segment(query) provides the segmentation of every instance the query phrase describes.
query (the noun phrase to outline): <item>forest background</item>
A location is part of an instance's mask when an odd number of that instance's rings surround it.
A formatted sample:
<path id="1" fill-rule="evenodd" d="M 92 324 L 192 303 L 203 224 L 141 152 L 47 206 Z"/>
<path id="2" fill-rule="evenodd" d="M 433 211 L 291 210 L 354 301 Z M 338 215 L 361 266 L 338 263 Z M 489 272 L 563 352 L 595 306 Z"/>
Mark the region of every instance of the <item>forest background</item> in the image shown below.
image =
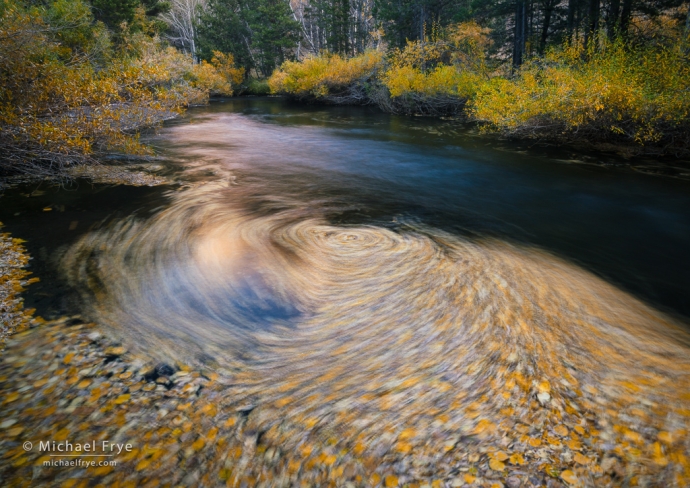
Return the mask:
<path id="1" fill-rule="evenodd" d="M 420 115 L 453 116 L 511 136 L 551 140 L 596 142 L 626 147 L 629 153 L 690 156 L 690 13 L 687 2 L 673 0 L 106 0 L 0 0 L 0 171 L 46 173 L 94 160 L 94 156 L 107 152 L 143 154 L 149 150 L 138 141 L 138 131 L 180 113 L 187 106 L 206 102 L 211 95 L 280 93 L 307 102 L 343 104 L 374 104 L 390 112 Z"/>

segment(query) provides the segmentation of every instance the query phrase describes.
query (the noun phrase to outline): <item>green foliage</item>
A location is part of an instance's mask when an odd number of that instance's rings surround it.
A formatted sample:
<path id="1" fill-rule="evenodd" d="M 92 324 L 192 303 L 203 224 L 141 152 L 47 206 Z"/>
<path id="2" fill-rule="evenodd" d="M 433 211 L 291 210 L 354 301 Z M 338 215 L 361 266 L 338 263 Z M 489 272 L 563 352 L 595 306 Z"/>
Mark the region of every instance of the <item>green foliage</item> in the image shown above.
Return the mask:
<path id="1" fill-rule="evenodd" d="M 267 79 L 261 79 L 249 78 L 245 84 L 243 94 L 257 96 L 266 96 L 271 94 L 271 89 Z"/>
<path id="2" fill-rule="evenodd" d="M 148 23 L 154 22 L 158 29 L 164 27 L 155 20 L 158 15 L 169 10 L 170 6 L 168 2 L 157 0 L 92 0 L 95 18 L 105 23 L 113 31 L 118 32 L 122 27 L 124 22 L 130 26 L 134 25 L 139 28 L 144 26 L 141 19 L 137 19 L 137 8 L 143 8 Z M 63 0 L 68 4 L 72 0 Z"/>
<path id="3" fill-rule="evenodd" d="M 289 5 L 283 0 L 210 0 L 207 8 L 202 15 L 198 27 L 200 52 L 202 58 L 209 59 L 213 50 L 233 53 L 239 66 L 244 67 L 247 73 L 255 69 L 261 76 L 267 76 L 278 66 L 291 56 L 292 49 L 297 45 L 298 33 L 298 25 L 292 17 Z"/>
<path id="4" fill-rule="evenodd" d="M 490 5 L 496 8 L 496 0 L 471 0 L 460 2 L 448 2 L 441 0 L 375 0 L 374 14 L 384 26 L 386 38 L 395 47 L 404 47 L 408 41 L 435 41 L 438 31 L 449 25 L 470 20 L 472 15 L 480 8 L 486 8 Z"/>
<path id="5" fill-rule="evenodd" d="M 92 0 L 94 10 L 94 14 L 97 19 L 103 22 L 111 29 L 119 29 L 122 23 L 131 23 L 134 18 L 136 9 L 139 5 L 139 0 Z"/>

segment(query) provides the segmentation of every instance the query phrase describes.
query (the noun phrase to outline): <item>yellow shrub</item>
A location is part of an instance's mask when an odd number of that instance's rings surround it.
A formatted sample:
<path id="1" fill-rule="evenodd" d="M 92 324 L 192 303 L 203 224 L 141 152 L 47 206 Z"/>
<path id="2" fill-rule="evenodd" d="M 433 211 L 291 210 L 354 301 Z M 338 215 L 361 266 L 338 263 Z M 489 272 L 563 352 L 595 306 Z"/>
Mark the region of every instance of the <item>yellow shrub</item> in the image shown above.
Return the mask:
<path id="1" fill-rule="evenodd" d="M 465 99 L 472 97 L 476 91 L 479 83 L 483 81 L 481 77 L 475 73 L 458 70 L 455 66 L 440 65 L 431 71 L 424 73 L 420 69 L 409 66 L 392 67 L 383 74 L 382 81 L 389 91 L 392 98 L 399 97 L 411 94 L 430 96 L 444 96 L 457 97 Z"/>
<path id="2" fill-rule="evenodd" d="M 219 51 L 213 51 L 213 55 L 211 63 L 217 72 L 232 86 L 239 85 L 244 80 L 245 70 L 244 68 L 236 68 L 233 55 L 229 53 L 223 53 Z"/>
<path id="3" fill-rule="evenodd" d="M 440 103 L 440 99 L 449 100 L 455 98 L 459 103 L 472 98 L 487 75 L 485 52 L 490 43 L 488 36 L 490 29 L 483 28 L 474 22 L 468 22 L 449 26 L 442 37 L 434 42 L 409 41 L 403 49 L 395 50 L 390 56 L 388 68 L 381 77 L 382 83 L 388 90 L 392 98 L 413 98 L 419 103 Z"/>
<path id="4" fill-rule="evenodd" d="M 286 62 L 272 74 L 268 82 L 272 93 L 284 93 L 302 97 L 323 97 L 341 90 L 358 81 L 371 77 L 383 61 L 383 54 L 377 51 L 368 51 L 363 54 L 352 58 L 346 59 L 336 55 L 325 55 L 308 58 L 301 62 Z"/>
<path id="5" fill-rule="evenodd" d="M 211 63 L 194 64 L 192 58 L 141 32 L 134 33 L 126 30 L 122 33 L 122 47 L 118 53 L 112 52 L 108 35 L 102 24 L 93 22 L 90 8 L 79 0 L 58 0 L 44 8 L 26 7 L 14 0 L 0 0 L 0 145 L 5 156 L 0 164 L 14 166 L 40 161 L 52 167 L 68 164 L 98 150 L 116 149 L 128 152 L 147 152 L 132 131 L 156 123 L 190 104 L 206 102 L 210 92 L 232 94 L 232 84 L 240 81 L 244 71 L 235 69 L 232 56 L 217 52 Z M 145 22 L 145 14 L 142 9 L 138 14 Z"/>
<path id="6" fill-rule="evenodd" d="M 659 142 L 667 131 L 686 123 L 690 110 L 690 64 L 681 49 L 661 46 L 633 49 L 619 42 L 605 44 L 604 49 L 584 55 L 582 46 L 571 46 L 548 53 L 545 59 L 526 65 L 514 80 L 497 78 L 480 87 L 471 109 L 473 116 L 499 129 L 511 132 L 532 131 L 537 135 L 549 130 L 567 132 L 589 128 L 601 137 L 614 134 L 625 135 L 641 144 Z"/>

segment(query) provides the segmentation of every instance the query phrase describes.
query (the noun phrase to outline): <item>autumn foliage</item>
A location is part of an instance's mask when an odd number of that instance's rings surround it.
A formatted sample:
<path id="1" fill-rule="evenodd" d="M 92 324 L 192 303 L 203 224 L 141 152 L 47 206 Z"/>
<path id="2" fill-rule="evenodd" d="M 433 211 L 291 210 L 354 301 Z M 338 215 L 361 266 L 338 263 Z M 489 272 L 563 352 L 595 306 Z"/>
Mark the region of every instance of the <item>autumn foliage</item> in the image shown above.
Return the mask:
<path id="1" fill-rule="evenodd" d="M 80 0 L 58 0 L 43 7 L 29 6 L 14 0 L 0 0 L 0 144 L 3 154 L 0 166 L 3 170 L 40 173 L 87 160 L 96 153 L 115 150 L 130 153 L 146 153 L 146 148 L 139 143 L 136 132 L 140 128 L 153 125 L 180 112 L 185 106 L 205 102 L 212 93 L 230 95 L 243 72 L 234 68 L 232 56 L 217 52 L 211 63 L 195 64 L 193 59 L 160 41 L 148 27 L 144 11 L 139 11 L 134 25 L 123 24 L 115 46 L 111 34 L 102 23 L 94 21 L 90 7 Z"/>
<path id="2" fill-rule="evenodd" d="M 669 21 L 659 30 L 649 34 L 655 42 L 639 43 L 601 36 L 586 46 L 583 40 L 574 39 L 528 61 L 517 71 L 511 70 L 508 64 L 488 57 L 489 31 L 472 22 L 451 26 L 434 40 L 408 42 L 405 47 L 374 58 L 372 53 L 347 60 L 334 56 L 311 58 L 301 63 L 285 63 L 271 78 L 272 92 L 333 102 L 333 86 L 342 93 L 350 79 L 368 79 L 366 97 L 358 103 L 375 103 L 389 112 L 430 115 L 457 114 L 480 123 L 485 130 L 495 130 L 513 136 L 570 140 L 586 138 L 590 141 L 628 144 L 646 152 L 687 155 L 690 151 L 690 62 L 687 33 L 682 26 Z M 342 66 L 368 66 L 367 71 L 354 76 L 339 76 L 337 85 L 324 81 L 332 74 L 346 73 Z M 364 59 L 377 59 L 376 65 L 368 65 Z M 652 28 L 641 23 L 640 30 Z"/>
<path id="3" fill-rule="evenodd" d="M 665 44 L 633 48 L 619 40 L 612 42 L 605 42 L 597 49 L 586 50 L 582 44 L 569 45 L 548 52 L 544 58 L 530 62 L 512 79 L 498 77 L 481 86 L 472 102 L 471 113 L 475 119 L 486 122 L 493 128 L 513 134 L 534 137 L 546 134 L 567 137 L 575 134 L 601 140 L 621 139 L 647 146 L 662 145 L 667 152 L 685 153 L 690 149 L 690 95 L 690 64 L 688 56 L 680 46 Z"/>
<path id="4" fill-rule="evenodd" d="M 366 84 L 374 78 L 383 60 L 383 54 L 376 51 L 368 51 L 361 55 L 347 59 L 335 54 L 331 55 L 327 54 L 316 57 L 309 57 L 301 62 L 287 61 L 277 70 L 273 74 L 269 80 L 269 85 L 273 93 L 286 93 L 303 100 L 319 99 L 323 101 L 341 103 L 366 102 Z"/>

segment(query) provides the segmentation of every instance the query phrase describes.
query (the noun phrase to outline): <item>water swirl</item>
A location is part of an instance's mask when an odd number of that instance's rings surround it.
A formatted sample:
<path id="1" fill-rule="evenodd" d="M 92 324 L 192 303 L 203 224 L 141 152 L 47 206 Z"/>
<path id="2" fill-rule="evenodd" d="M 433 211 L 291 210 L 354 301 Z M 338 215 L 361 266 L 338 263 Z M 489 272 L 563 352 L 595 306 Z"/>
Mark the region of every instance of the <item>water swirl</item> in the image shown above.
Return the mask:
<path id="1" fill-rule="evenodd" d="M 518 366 L 535 378 L 570 378 L 585 374 L 600 378 L 628 378 L 651 367 L 672 375 L 689 366 L 683 330 L 666 317 L 588 273 L 543 252 L 486 239 L 466 239 L 417 224 L 373 225 L 334 225 L 316 209 L 285 197 L 269 203 L 235 184 L 210 183 L 174 194 L 172 205 L 147 221 L 126 220 L 115 227 L 87 235 L 67 256 L 65 266 L 74 285 L 83 287 L 92 314 L 133 346 L 159 359 L 198 362 L 222 371 L 242 371 L 266 386 L 297 381 L 300 397 L 325 388 L 341 398 L 350 398 L 415 378 L 454 383 L 465 381 L 469 370 L 495 376 Z"/>

